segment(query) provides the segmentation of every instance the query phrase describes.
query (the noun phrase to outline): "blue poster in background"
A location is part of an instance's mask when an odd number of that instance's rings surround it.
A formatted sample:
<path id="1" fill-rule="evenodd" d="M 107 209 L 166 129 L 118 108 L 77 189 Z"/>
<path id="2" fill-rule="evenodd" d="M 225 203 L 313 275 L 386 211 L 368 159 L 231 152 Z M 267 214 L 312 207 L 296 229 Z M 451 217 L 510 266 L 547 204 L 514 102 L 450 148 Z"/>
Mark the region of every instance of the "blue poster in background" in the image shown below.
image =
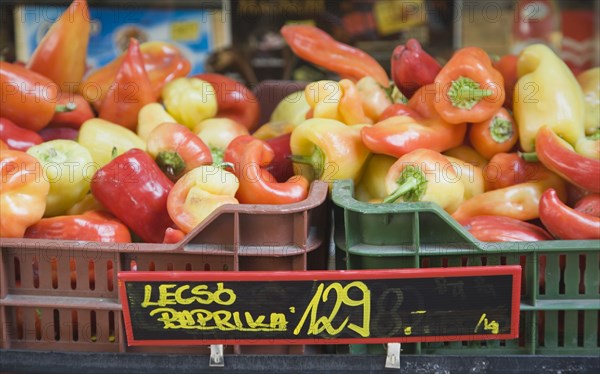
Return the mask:
<path id="1" fill-rule="evenodd" d="M 154 9 L 90 7 L 90 17 L 92 21 L 90 40 L 88 48 L 88 69 L 93 70 L 108 63 L 124 51 L 130 37 L 135 37 L 142 43 L 146 41 L 165 41 L 176 45 L 192 64 L 191 74 L 204 72 L 204 61 L 217 44 L 225 42 L 217 39 L 230 33 L 225 29 L 229 26 L 215 10 L 191 9 Z M 45 6 L 28 6 L 16 8 L 15 18 L 18 60 L 25 61 L 29 58 L 44 35 L 52 24 L 64 11 L 67 7 Z"/>

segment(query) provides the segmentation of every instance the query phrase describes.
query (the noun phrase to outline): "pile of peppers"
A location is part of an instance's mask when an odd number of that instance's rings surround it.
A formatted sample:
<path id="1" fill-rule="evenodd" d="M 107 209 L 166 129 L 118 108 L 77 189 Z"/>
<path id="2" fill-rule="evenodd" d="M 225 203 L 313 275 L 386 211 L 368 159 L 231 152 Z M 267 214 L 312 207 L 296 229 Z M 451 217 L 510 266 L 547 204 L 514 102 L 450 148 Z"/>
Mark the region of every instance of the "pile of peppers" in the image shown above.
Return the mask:
<path id="1" fill-rule="evenodd" d="M 280 32 L 293 52 L 301 58 L 339 75 L 339 79 L 314 82 L 281 100 L 267 123 L 259 123 L 260 105 L 253 92 L 239 82 L 218 74 L 190 75 L 191 64 L 173 44 L 154 41 L 141 43 L 131 38 L 127 51 L 106 65 L 87 72 L 86 59 L 90 22 L 86 0 L 74 0 L 67 11 L 72 17 L 59 17 L 26 64 L 0 62 L 0 77 L 3 90 L 0 112 L 0 236 L 109 242 L 175 243 L 219 214 L 219 207 L 229 204 L 292 204 L 306 199 L 312 181 L 354 180 L 357 199 L 381 205 L 423 201 L 437 203 L 481 241 L 600 239 L 600 136 L 598 118 L 599 67 L 575 77 L 555 52 L 539 44 L 527 48 L 518 56 L 505 56 L 496 62 L 478 47 L 460 48 L 445 64 L 431 56 L 413 38 L 391 53 L 391 78 L 379 63 L 361 50 L 339 42 L 315 26 L 285 25 Z"/>
<path id="2" fill-rule="evenodd" d="M 339 81 L 320 81 L 309 84 L 304 92 L 309 108 L 305 121 L 292 126 L 291 146 L 296 173 L 308 178 L 329 181 L 346 178 L 354 180 L 356 199 L 376 204 L 412 202 L 434 202 L 444 209 L 480 241 L 516 241 L 600 239 L 600 115 L 600 68 L 594 68 L 575 76 L 563 61 L 549 48 L 543 45 L 532 45 L 519 54 L 492 58 L 482 48 L 466 47 L 455 51 L 448 61 L 440 61 L 428 54 L 416 40 L 412 39 L 394 49 L 390 58 L 391 77 L 385 77 L 376 61 L 361 51 L 333 40 L 328 35 L 312 26 L 292 25 L 282 27 L 282 34 L 294 52 L 301 58 L 339 75 Z"/>

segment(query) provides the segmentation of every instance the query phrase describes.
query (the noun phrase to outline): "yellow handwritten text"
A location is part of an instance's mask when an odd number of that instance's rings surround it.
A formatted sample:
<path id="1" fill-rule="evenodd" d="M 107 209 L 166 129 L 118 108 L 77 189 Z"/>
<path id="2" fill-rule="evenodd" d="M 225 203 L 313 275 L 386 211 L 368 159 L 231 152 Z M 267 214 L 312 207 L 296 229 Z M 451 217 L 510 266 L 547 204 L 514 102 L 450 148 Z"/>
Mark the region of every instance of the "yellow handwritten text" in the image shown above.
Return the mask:
<path id="1" fill-rule="evenodd" d="M 298 335 L 302 330 L 306 321 L 310 315 L 310 320 L 307 335 L 317 335 L 325 331 L 331 336 L 338 335 L 344 328 L 348 328 L 363 337 L 370 337 L 370 312 L 371 306 L 370 291 L 366 285 L 360 281 L 355 281 L 343 286 L 337 282 L 330 284 L 326 289 L 323 283 L 318 286 L 316 291 L 294 331 L 294 335 Z M 332 323 L 342 305 L 353 307 L 363 306 L 363 316 L 362 325 L 357 325 L 353 323 L 348 323 L 350 316 L 347 317 L 335 328 Z M 335 302 L 329 316 L 322 316 L 318 318 L 318 311 L 320 303 L 328 301 L 329 295 L 332 291 L 335 291 Z M 353 288 L 359 289 L 361 296 L 357 299 L 352 299 L 349 295 L 349 291 Z"/>
<path id="2" fill-rule="evenodd" d="M 483 329 L 487 331 L 491 331 L 492 334 L 498 334 L 499 332 L 499 323 L 494 320 L 488 321 L 488 319 L 486 313 L 483 313 L 476 327 L 475 328 L 474 332 L 477 333 L 480 326 L 483 324 Z"/>
<path id="3" fill-rule="evenodd" d="M 163 329 L 209 330 L 232 331 L 286 331 L 287 327 L 287 322 L 285 314 L 279 313 L 270 313 L 268 322 L 265 315 L 252 316 L 249 312 L 244 312 L 242 317 L 242 313 L 237 311 L 232 312 L 224 310 L 216 311 L 209 311 L 205 309 L 199 309 L 179 311 L 171 308 L 162 307 L 152 310 L 149 314 L 152 316 L 159 315 L 158 321 L 163 323 Z"/>
<path id="4" fill-rule="evenodd" d="M 209 291 L 207 285 L 199 285 L 192 288 L 188 285 L 177 286 L 176 284 L 162 284 L 158 286 L 158 297 L 154 302 L 152 299 L 153 290 L 151 285 L 147 284 L 144 288 L 144 300 L 141 305 L 144 309 L 150 306 L 158 306 L 163 307 L 169 305 L 188 305 L 195 303 L 206 305 L 213 303 L 213 302 L 222 305 L 230 305 L 234 303 L 236 299 L 236 295 L 232 289 L 224 288 L 223 283 L 219 282 L 215 291 Z"/>

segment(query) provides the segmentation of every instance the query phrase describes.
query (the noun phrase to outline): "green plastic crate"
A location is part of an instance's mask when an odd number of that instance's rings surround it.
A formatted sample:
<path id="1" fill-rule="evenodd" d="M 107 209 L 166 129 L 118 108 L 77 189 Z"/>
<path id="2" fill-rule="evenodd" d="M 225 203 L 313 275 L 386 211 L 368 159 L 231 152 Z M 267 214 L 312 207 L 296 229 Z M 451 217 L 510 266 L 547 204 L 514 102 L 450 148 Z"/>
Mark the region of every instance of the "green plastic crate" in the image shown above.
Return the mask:
<path id="1" fill-rule="evenodd" d="M 599 321 L 600 311 L 600 240 L 486 243 L 478 241 L 446 212 L 435 203 L 370 204 L 356 200 L 353 196 L 354 187 L 351 179 L 334 182 L 332 193 L 334 212 L 336 263 L 337 269 L 372 269 L 518 265 L 522 266 L 520 331 L 518 339 L 509 340 L 403 344 L 403 353 L 479 355 L 500 354 L 575 355 L 600 355 Z M 350 353 L 383 353 L 383 345 L 351 345 Z"/>

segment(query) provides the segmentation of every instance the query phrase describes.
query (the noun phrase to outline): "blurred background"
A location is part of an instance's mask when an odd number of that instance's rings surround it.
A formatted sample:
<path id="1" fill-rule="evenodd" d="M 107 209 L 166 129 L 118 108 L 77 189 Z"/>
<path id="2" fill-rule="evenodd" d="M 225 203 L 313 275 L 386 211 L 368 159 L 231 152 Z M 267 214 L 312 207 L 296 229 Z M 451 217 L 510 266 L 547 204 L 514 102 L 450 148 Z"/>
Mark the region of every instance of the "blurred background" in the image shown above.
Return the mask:
<path id="1" fill-rule="evenodd" d="M 327 72 L 297 59 L 287 47 L 279 32 L 281 26 L 288 23 L 313 24 L 325 30 L 338 40 L 359 47 L 373 56 L 388 70 L 392 49 L 410 38 L 418 39 L 426 50 L 442 62 L 448 59 L 454 50 L 463 46 L 478 46 L 495 56 L 518 52 L 528 44 L 542 42 L 552 46 L 576 73 L 600 64 L 600 0 L 545 1 L 527 0 L 501 0 L 489 1 L 475 0 L 453 1 L 423 0 L 352 0 L 338 1 L 316 0 L 173 0 L 99 1 L 89 0 L 93 29 L 88 53 L 90 69 L 102 66 L 124 50 L 130 37 L 137 37 L 140 41 L 157 40 L 170 41 L 178 46 L 193 64 L 192 73 L 210 71 L 226 74 L 252 86 L 262 81 L 274 79 L 309 81 L 330 77 Z M 54 0 L 0 0 L 0 49 L 2 59 L 26 61 L 49 27 L 71 1 Z"/>

